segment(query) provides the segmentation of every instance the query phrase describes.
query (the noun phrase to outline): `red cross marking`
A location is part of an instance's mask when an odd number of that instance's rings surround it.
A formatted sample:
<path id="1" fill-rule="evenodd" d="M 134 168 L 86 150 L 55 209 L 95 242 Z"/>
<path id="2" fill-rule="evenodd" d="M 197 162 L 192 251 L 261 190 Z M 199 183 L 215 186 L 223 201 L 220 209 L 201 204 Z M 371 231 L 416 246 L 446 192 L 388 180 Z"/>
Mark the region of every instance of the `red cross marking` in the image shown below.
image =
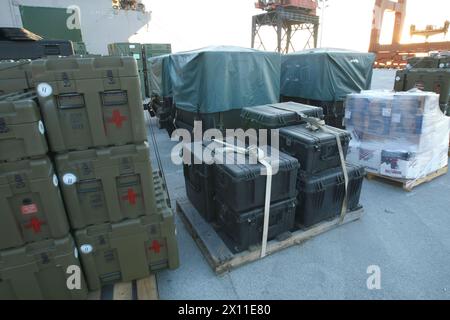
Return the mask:
<path id="1" fill-rule="evenodd" d="M 151 247 L 149 249 L 151 252 L 152 250 L 156 253 L 159 254 L 161 250 L 161 247 L 165 247 L 159 242 L 160 241 L 154 240 L 153 239 Z"/>
<path id="2" fill-rule="evenodd" d="M 123 200 L 127 200 L 130 204 L 131 205 L 135 205 L 136 203 L 136 199 L 139 195 L 137 193 L 136 194 L 132 188 L 129 188 L 126 196 L 122 197 Z"/>
<path id="3" fill-rule="evenodd" d="M 46 223 L 43 221 L 42 221 L 35 217 L 33 217 L 32 219 L 31 217 L 30 223 L 25 226 L 28 229 L 33 229 L 33 232 L 36 234 L 41 232 L 41 225 Z"/>
<path id="4" fill-rule="evenodd" d="M 121 115 L 120 111 L 118 110 L 113 110 L 112 116 L 113 117 L 108 119 L 108 123 L 113 123 L 118 128 L 122 128 L 122 124 L 128 119 L 126 116 Z"/>

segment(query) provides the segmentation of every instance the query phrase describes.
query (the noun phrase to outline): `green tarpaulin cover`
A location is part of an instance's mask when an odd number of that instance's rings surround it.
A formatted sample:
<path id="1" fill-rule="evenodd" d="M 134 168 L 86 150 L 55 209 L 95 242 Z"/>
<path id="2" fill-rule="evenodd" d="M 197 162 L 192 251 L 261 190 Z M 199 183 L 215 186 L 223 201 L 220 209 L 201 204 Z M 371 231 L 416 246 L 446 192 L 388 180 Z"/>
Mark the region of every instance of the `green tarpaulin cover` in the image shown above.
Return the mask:
<path id="1" fill-rule="evenodd" d="M 155 57 L 148 59 L 149 79 L 150 93 L 156 95 L 160 97 L 172 97 L 172 87 L 169 68 L 170 68 L 170 54 Z"/>
<path id="2" fill-rule="evenodd" d="M 276 103 L 279 99 L 281 57 L 278 53 L 261 51 L 237 47 L 219 46 L 217 47 L 209 47 L 193 51 L 174 54 L 170 57 L 171 62 L 170 69 L 174 98 L 177 108 L 190 112 L 209 113 L 224 112 L 245 107 Z"/>
<path id="3" fill-rule="evenodd" d="M 281 95 L 289 97 L 297 97 L 314 100 L 325 101 L 344 101 L 347 94 L 354 93 L 358 93 L 362 90 L 366 90 L 370 89 L 373 70 L 373 66 L 375 59 L 375 54 L 358 52 L 339 49 L 313 49 L 286 55 L 282 57 L 281 78 Z"/>

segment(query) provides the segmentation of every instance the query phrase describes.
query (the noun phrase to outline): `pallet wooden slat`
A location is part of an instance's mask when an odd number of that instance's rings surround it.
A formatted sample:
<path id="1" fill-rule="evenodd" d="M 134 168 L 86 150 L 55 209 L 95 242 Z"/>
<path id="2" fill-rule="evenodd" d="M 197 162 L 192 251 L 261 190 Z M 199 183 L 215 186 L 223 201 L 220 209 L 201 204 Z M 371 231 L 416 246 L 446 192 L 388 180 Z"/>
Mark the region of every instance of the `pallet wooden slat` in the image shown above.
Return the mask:
<path id="1" fill-rule="evenodd" d="M 144 279 L 138 280 L 137 281 L 137 299 L 140 300 L 159 300 L 157 284 L 155 275 Z"/>
<path id="2" fill-rule="evenodd" d="M 113 300 L 133 300 L 133 296 L 132 292 L 133 288 L 132 282 L 123 282 L 121 283 L 117 283 L 114 285 Z"/>
<path id="3" fill-rule="evenodd" d="M 159 296 L 157 282 L 156 277 L 153 273 L 152 275 L 146 278 L 130 282 L 122 282 L 107 286 L 105 286 L 100 290 L 89 292 L 87 300 L 103 300 L 101 299 L 110 300 L 159 300 Z"/>
<path id="4" fill-rule="evenodd" d="M 395 184 L 399 185 L 406 191 L 410 192 L 416 187 L 423 184 L 431 181 L 443 175 L 447 174 L 448 170 L 448 166 L 440 169 L 427 175 L 427 176 L 417 179 L 413 180 L 401 179 L 386 176 L 374 173 L 367 173 L 367 177 L 369 180 L 376 179 L 383 181 L 388 181 Z"/>
<path id="5" fill-rule="evenodd" d="M 257 246 L 254 250 L 233 254 L 229 249 L 211 225 L 206 222 L 192 205 L 186 198 L 177 200 L 177 211 L 185 224 L 189 232 L 199 247 L 208 262 L 216 274 L 222 274 L 243 265 L 260 259 L 260 251 Z M 348 213 L 342 223 L 339 218 L 330 221 L 326 221 L 306 230 L 299 230 L 292 233 L 291 236 L 283 240 L 273 240 L 268 242 L 267 249 L 267 255 L 272 254 L 284 249 L 304 242 L 313 237 L 344 224 L 357 220 L 363 215 L 363 209 Z"/>

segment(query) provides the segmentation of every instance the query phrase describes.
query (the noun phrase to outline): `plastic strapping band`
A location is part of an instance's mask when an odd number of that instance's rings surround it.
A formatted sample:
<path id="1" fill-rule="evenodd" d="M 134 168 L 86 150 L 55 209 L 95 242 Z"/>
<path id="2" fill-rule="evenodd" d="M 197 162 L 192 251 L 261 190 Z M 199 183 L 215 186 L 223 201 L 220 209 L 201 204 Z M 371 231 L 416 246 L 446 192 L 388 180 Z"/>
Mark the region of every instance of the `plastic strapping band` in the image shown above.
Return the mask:
<path id="1" fill-rule="evenodd" d="M 345 158 L 343 149 L 339 133 L 329 129 L 325 126 L 324 121 L 315 118 L 304 116 L 306 115 L 302 114 L 301 115 L 309 125 L 312 129 L 321 130 L 325 132 L 329 133 L 335 136 L 338 148 L 341 166 L 344 177 L 344 184 L 345 190 L 343 203 L 341 208 L 340 221 L 342 223 L 347 213 L 348 201 L 348 183 L 349 181 L 347 167 L 345 162 Z"/>
<path id="2" fill-rule="evenodd" d="M 173 121 L 173 125 L 175 129 L 178 129 L 176 123 L 178 114 L 177 109 L 175 109 L 175 113 Z"/>
<path id="3" fill-rule="evenodd" d="M 227 152 L 235 152 L 247 155 L 256 153 L 257 160 L 266 168 L 266 173 L 267 177 L 266 181 L 265 198 L 264 214 L 263 233 L 262 239 L 261 252 L 260 257 L 263 258 L 266 256 L 267 250 L 268 232 L 269 228 L 270 208 L 271 200 L 272 178 L 273 173 L 272 166 L 266 159 L 265 155 L 261 149 L 255 146 L 251 146 L 247 148 L 238 147 L 229 143 L 215 139 L 213 141 L 221 144 L 227 147 L 218 149 L 218 151 Z"/>

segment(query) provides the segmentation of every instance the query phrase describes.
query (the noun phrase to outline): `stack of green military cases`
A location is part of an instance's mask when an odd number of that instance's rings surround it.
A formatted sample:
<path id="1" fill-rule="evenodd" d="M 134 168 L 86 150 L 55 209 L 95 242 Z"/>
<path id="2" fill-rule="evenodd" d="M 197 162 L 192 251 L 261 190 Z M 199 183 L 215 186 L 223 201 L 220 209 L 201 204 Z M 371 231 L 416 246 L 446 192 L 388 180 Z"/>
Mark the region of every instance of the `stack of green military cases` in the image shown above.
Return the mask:
<path id="1" fill-rule="evenodd" d="M 146 62 L 149 59 L 153 57 L 169 53 L 171 53 L 171 44 L 151 44 L 129 43 L 113 43 L 108 45 L 108 51 L 110 55 L 117 56 L 130 56 L 134 57 L 137 62 L 139 73 L 140 84 L 141 88 L 142 98 L 150 97 L 151 90 L 149 88 L 149 69 Z"/>
<path id="2" fill-rule="evenodd" d="M 146 277 L 150 272 L 166 268 L 175 268 L 179 265 L 173 212 L 169 208 L 165 190 L 159 176 L 152 172 L 139 84 L 139 75 L 136 60 L 131 57 L 110 56 L 108 57 L 64 58 L 33 61 L 32 66 L 32 75 L 36 85 L 51 151 L 55 154 L 55 161 L 68 215 L 80 253 L 81 260 L 89 288 L 95 290 L 106 284 L 118 281 L 129 281 Z"/>
<path id="3" fill-rule="evenodd" d="M 450 55 L 437 55 L 435 56 L 409 58 L 407 66 L 404 70 L 397 71 L 394 87 L 394 91 L 406 91 L 415 88 L 425 91 L 435 92 L 440 94 L 440 103 L 441 109 L 445 114 L 450 115 L 449 96 L 450 98 Z"/>
<path id="4" fill-rule="evenodd" d="M 69 230 L 69 225 L 59 187 L 58 179 L 49 156 L 44 127 L 34 92 L 9 93 L 0 97 L 0 269 L 0 299 L 84 299 L 87 295 L 87 289 L 82 276 L 77 249 Z M 70 274 L 78 269 L 78 280 L 73 280 L 81 287 L 68 287 Z"/>
<path id="5" fill-rule="evenodd" d="M 0 97 L 0 207 L 7 212 L 0 214 L 0 299 L 84 299 L 89 289 L 97 290 L 103 285 L 119 281 L 129 281 L 147 277 L 151 272 L 166 268 L 177 268 L 179 263 L 173 212 L 170 208 L 166 189 L 158 173 L 152 171 L 149 154 L 136 61 L 131 57 L 68 57 L 34 60 L 30 69 L 36 91 L 13 93 Z M 69 286 L 74 266 L 83 269 L 79 276 L 80 289 Z"/>

